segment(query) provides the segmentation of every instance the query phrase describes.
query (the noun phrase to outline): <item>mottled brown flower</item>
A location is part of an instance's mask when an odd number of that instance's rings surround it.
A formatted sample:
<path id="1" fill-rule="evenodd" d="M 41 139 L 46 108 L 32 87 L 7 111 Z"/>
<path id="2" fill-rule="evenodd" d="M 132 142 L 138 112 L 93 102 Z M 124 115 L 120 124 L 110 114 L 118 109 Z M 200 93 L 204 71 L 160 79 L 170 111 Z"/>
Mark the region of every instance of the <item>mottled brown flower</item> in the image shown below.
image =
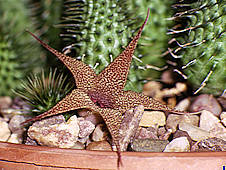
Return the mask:
<path id="1" fill-rule="evenodd" d="M 118 158 L 118 166 L 121 161 L 119 141 L 120 137 L 119 133 L 119 129 L 123 118 L 123 113 L 129 109 L 139 105 L 143 105 L 145 109 L 160 110 L 175 112 L 177 112 L 176 110 L 172 109 L 167 106 L 162 104 L 156 100 L 138 93 L 131 91 L 125 91 L 123 90 L 127 81 L 127 77 L 132 59 L 133 54 L 142 31 L 148 19 L 149 15 L 149 10 L 145 21 L 139 30 L 137 34 L 122 53 L 110 64 L 98 75 L 87 65 L 80 61 L 70 57 L 52 48 L 38 38 L 34 34 L 30 33 L 37 40 L 48 50 L 58 57 L 71 72 L 75 80 L 77 89 L 75 89 L 63 99 L 52 108 L 46 112 L 34 118 L 27 120 L 25 123 L 38 120 L 47 117 L 61 113 L 67 112 L 72 110 L 81 109 L 85 108 L 91 110 L 100 114 L 103 118 L 109 130 L 112 137 L 113 141 L 117 148 Z"/>

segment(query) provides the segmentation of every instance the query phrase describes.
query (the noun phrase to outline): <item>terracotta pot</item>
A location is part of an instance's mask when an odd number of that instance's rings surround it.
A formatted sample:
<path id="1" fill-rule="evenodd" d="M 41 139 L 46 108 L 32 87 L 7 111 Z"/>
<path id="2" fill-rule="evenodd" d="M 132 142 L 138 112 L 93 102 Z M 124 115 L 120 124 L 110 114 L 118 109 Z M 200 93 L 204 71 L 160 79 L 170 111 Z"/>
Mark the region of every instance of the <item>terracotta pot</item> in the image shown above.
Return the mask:
<path id="1" fill-rule="evenodd" d="M 0 142 L 0 169 L 8 170 L 9 169 L 17 170 L 36 169 L 46 169 L 44 170 L 55 169 L 103 169 L 107 170 L 110 169 L 117 169 L 117 156 L 115 152 L 103 151 L 90 151 L 86 150 L 64 149 L 55 148 L 40 146 L 33 146 Z M 226 152 L 212 152 L 178 153 L 161 153 L 127 152 L 123 152 L 122 155 L 123 166 L 120 170 L 150 170 L 154 169 L 157 170 L 168 169 L 175 170 L 173 169 L 182 170 L 195 170 L 195 169 L 199 170 L 203 169 L 208 170 L 213 170 L 222 169 L 226 164 Z"/>

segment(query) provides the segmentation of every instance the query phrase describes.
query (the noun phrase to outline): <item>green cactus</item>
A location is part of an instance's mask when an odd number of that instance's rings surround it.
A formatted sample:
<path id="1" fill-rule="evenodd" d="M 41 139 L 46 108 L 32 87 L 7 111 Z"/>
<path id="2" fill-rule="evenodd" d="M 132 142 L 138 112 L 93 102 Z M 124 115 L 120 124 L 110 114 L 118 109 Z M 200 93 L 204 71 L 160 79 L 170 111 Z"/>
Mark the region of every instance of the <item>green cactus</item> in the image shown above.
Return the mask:
<path id="1" fill-rule="evenodd" d="M 17 62 L 15 60 L 16 56 L 14 52 L 14 51 L 11 50 L 9 42 L 7 41 L 2 40 L 2 37 L 0 37 L 0 83 L 0 96 L 11 95 L 11 90 L 12 88 L 16 88 L 18 84 L 18 80 L 20 79 L 22 75 L 21 75 L 22 73 L 17 70 L 19 66 Z"/>
<path id="2" fill-rule="evenodd" d="M 204 93 L 210 93 L 216 95 L 221 94 L 226 87 L 226 69 L 225 44 L 226 40 L 225 37 L 225 1 L 221 0 L 201 0 L 197 1 L 192 1 L 192 3 L 185 1 L 174 5 L 177 11 L 173 18 L 177 23 L 177 25 L 185 26 L 181 28 L 173 29 L 168 33 L 174 35 L 177 45 L 177 47 L 172 50 L 171 54 L 177 58 L 181 58 L 182 64 L 183 64 L 182 69 L 186 75 L 188 80 L 192 86 L 196 89 L 195 93 L 200 91 Z"/>
<path id="3" fill-rule="evenodd" d="M 114 58 L 118 56 L 123 49 L 123 45 L 125 47 L 131 39 L 132 33 L 139 27 L 141 22 L 137 25 L 137 20 L 132 17 L 132 12 L 128 9 L 128 5 L 126 1 L 111 0 L 85 1 L 87 0 L 81 1 L 83 0 L 74 1 L 66 0 L 64 4 L 64 8 L 63 12 L 62 21 L 59 25 L 63 30 L 62 34 L 62 39 L 64 40 L 66 47 L 71 47 L 69 51 L 74 52 L 73 56 L 83 60 L 87 64 L 96 70 L 97 74 L 98 73 L 103 70 Z M 139 77 L 138 70 L 139 61 L 133 61 L 132 66 L 128 78 L 128 82 L 125 89 L 141 90 L 141 85 L 140 87 L 138 81 Z M 146 8 L 145 12 L 146 14 L 147 10 Z"/>
<path id="4" fill-rule="evenodd" d="M 174 1 L 164 0 L 160 0 L 162 1 L 156 0 L 129 0 L 129 4 L 130 10 L 134 11 L 135 15 L 144 20 L 147 8 L 150 8 L 150 21 L 147 25 L 143 32 L 136 51 L 135 54 L 137 57 L 142 56 L 141 60 L 142 60 L 144 64 L 149 64 L 157 67 L 161 69 L 162 67 L 163 69 L 166 64 L 166 60 L 163 56 L 163 54 L 167 51 L 169 36 L 166 34 L 168 30 L 172 25 L 172 21 L 168 20 L 172 15 L 172 10 L 171 6 L 173 2 Z M 159 70 L 147 69 L 144 74 L 148 77 L 152 78 L 153 79 L 159 78 L 160 72 Z"/>
<path id="5" fill-rule="evenodd" d="M 0 1 L 0 83 L 0 95 L 13 95 L 12 90 L 16 87 L 18 87 L 18 83 L 20 79 L 22 79 L 27 76 L 27 74 L 38 69 L 39 63 L 41 63 L 40 56 L 41 54 L 39 50 L 39 46 L 31 39 L 29 35 L 25 33 L 25 29 L 33 30 L 28 18 L 27 12 L 24 1 L 14 1 L 13 3 L 10 1 Z"/>

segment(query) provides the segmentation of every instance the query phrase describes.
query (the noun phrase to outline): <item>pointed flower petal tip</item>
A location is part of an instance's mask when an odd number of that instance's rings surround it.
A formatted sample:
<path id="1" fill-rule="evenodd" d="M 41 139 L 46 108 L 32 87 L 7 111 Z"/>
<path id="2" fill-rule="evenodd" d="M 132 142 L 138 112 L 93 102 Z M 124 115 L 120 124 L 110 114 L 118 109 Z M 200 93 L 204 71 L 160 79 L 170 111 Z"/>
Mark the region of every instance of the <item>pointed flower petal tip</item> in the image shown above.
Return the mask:
<path id="1" fill-rule="evenodd" d="M 149 18 L 150 14 L 150 8 L 148 8 L 147 15 L 144 23 L 146 24 Z"/>

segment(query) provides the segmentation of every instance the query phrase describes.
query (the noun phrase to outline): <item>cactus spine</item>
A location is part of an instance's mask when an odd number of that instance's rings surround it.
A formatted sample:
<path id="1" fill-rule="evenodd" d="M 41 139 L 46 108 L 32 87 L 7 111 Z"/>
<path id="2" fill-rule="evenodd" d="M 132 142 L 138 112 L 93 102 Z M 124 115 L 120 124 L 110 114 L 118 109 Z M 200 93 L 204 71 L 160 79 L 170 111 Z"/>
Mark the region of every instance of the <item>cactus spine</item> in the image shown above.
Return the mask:
<path id="1" fill-rule="evenodd" d="M 173 56 L 177 58 L 181 58 L 182 64 L 183 64 L 182 69 L 186 75 L 188 80 L 192 86 L 196 89 L 195 94 L 201 90 L 201 92 L 217 95 L 221 94 L 226 87 L 226 71 L 225 42 L 226 42 L 225 35 L 225 4 L 223 0 L 200 0 L 198 1 L 192 1 L 192 3 L 185 3 L 188 1 L 183 1 L 180 3 L 174 5 L 177 11 L 173 18 L 177 23 L 180 27 L 176 29 L 172 29 L 169 33 L 174 35 L 176 42 L 177 46 L 172 52 Z M 184 21 L 186 21 L 186 25 L 184 25 Z"/>

